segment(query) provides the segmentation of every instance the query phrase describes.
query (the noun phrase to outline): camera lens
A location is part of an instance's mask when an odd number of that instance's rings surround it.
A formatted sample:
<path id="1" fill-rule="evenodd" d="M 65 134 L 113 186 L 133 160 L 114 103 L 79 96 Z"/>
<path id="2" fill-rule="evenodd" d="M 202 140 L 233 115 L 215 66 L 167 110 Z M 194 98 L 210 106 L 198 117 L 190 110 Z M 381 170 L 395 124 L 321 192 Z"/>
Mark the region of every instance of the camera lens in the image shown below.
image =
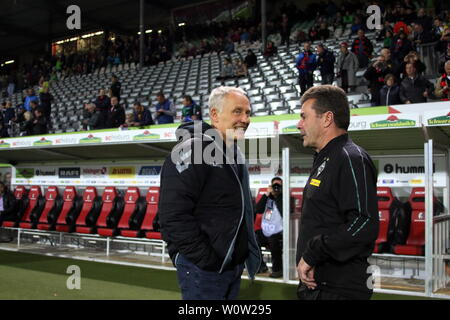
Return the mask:
<path id="1" fill-rule="evenodd" d="M 282 188 L 280 184 L 274 184 L 273 183 L 272 188 L 275 192 L 280 192 Z"/>

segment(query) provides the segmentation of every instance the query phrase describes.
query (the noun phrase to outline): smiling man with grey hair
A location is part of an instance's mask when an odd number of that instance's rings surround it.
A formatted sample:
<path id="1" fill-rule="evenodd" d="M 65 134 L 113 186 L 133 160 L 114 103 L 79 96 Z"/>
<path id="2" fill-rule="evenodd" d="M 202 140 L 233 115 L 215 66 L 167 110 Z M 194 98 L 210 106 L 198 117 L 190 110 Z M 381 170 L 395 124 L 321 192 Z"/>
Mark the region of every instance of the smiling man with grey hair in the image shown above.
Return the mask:
<path id="1" fill-rule="evenodd" d="M 238 140 L 243 139 L 250 122 L 250 102 L 242 88 L 220 87 L 212 91 L 209 101 L 211 124 L 199 121 L 182 124 L 177 131 L 179 141 L 165 161 L 161 175 L 161 191 L 158 214 L 163 238 L 168 244 L 169 253 L 176 268 L 183 299 L 235 299 L 239 293 L 241 277 L 245 263 L 250 278 L 254 278 L 261 262 L 261 255 L 253 229 L 253 212 L 248 170 L 241 160 L 244 158 L 236 144 Z M 204 155 L 214 153 L 214 159 L 210 159 Z M 200 155 L 200 161 L 194 158 Z"/>

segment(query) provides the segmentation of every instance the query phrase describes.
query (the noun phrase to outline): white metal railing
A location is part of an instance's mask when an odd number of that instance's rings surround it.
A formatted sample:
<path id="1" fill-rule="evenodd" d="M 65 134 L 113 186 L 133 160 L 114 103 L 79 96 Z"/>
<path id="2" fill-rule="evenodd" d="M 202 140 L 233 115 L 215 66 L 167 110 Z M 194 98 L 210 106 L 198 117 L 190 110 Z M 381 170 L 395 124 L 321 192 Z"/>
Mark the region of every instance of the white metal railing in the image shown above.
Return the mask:
<path id="1" fill-rule="evenodd" d="M 450 277 L 447 273 L 446 264 L 450 264 L 450 214 L 443 215 L 434 217 L 433 232 L 434 239 L 433 244 L 433 293 L 443 288 L 447 288 L 447 284 L 450 284 Z"/>

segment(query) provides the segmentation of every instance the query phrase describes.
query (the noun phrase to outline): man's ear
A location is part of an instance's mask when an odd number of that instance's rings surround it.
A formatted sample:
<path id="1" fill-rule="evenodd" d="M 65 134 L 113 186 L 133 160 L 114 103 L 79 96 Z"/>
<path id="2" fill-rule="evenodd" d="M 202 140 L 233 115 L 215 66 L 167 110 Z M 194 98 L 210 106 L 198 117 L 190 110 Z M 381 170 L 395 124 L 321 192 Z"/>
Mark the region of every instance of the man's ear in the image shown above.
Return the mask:
<path id="1" fill-rule="evenodd" d="M 334 122 L 334 114 L 331 112 L 327 112 L 325 115 L 325 120 L 324 127 L 329 128 Z"/>
<path id="2" fill-rule="evenodd" d="M 216 122 L 217 122 L 218 118 L 218 114 L 217 109 L 213 108 L 210 111 L 210 116 L 211 122 L 212 124 Z"/>

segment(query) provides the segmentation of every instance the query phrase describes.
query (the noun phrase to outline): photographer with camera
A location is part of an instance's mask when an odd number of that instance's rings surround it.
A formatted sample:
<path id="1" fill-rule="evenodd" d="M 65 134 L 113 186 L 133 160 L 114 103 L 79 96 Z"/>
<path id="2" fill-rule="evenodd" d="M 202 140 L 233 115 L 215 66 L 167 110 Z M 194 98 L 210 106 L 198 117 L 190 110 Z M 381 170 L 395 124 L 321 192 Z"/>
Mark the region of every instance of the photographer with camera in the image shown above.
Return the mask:
<path id="1" fill-rule="evenodd" d="M 263 212 L 261 226 L 264 239 L 260 239 L 262 244 L 267 244 L 271 253 L 272 261 L 272 273 L 268 276 L 274 278 L 279 278 L 283 276 L 282 265 L 283 231 L 283 203 L 282 186 L 283 180 L 279 177 L 275 177 L 271 180 L 271 184 L 268 188 L 267 192 L 256 205 L 255 209 L 257 213 Z M 292 213 L 295 205 L 295 200 L 291 197 L 291 211 Z"/>
<path id="2" fill-rule="evenodd" d="M 386 75 L 393 72 L 386 64 L 384 56 L 381 56 L 365 71 L 364 76 L 369 82 L 369 87 L 371 94 L 371 106 L 380 106 L 380 90 L 384 84 L 384 79 Z"/>

